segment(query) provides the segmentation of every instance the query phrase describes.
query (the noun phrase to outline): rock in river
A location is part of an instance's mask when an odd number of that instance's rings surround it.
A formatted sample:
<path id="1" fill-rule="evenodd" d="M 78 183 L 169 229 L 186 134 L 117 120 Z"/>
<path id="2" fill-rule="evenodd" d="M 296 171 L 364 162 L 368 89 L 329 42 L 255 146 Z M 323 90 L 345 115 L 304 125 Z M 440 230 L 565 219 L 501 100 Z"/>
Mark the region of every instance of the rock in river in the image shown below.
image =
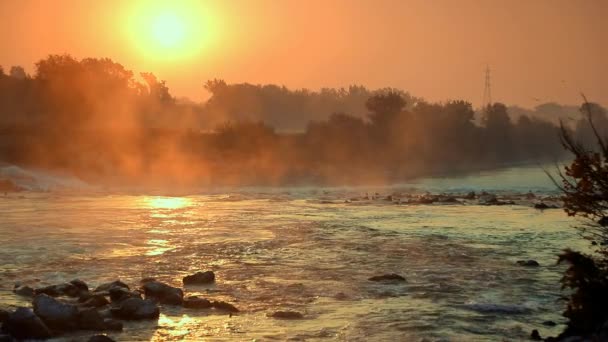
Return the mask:
<path id="1" fill-rule="evenodd" d="M 185 308 L 196 309 L 208 309 L 213 307 L 212 303 L 209 300 L 195 296 L 191 296 L 186 298 L 183 300 L 183 305 Z"/>
<path id="2" fill-rule="evenodd" d="M 193 275 L 189 275 L 183 278 L 183 284 L 186 285 L 206 284 L 213 283 L 215 280 L 215 275 L 213 271 L 207 271 L 203 272 L 198 272 Z"/>
<path id="3" fill-rule="evenodd" d="M 86 309 L 79 311 L 78 324 L 79 329 L 86 330 L 112 330 L 121 331 L 123 327 L 122 322 L 111 319 L 104 318 L 98 310 L 94 308 L 86 308 Z"/>
<path id="4" fill-rule="evenodd" d="M 86 341 L 88 342 L 114 342 L 116 341 L 106 335 L 98 334 L 100 335 L 95 335 L 91 337 Z"/>
<path id="5" fill-rule="evenodd" d="M 51 332 L 44 322 L 37 316 L 34 313 L 30 308 L 21 307 L 12 312 L 2 326 L 3 331 L 18 339 L 45 339 L 51 337 Z"/>
<path id="6" fill-rule="evenodd" d="M 173 287 L 161 282 L 155 281 L 149 281 L 144 284 L 143 288 L 146 299 L 150 299 L 158 301 L 162 304 L 177 305 L 181 305 L 183 301 L 183 292 L 180 288 Z"/>
<path id="7" fill-rule="evenodd" d="M 13 290 L 14 293 L 20 296 L 29 297 L 33 297 L 34 295 L 34 289 L 29 286 L 26 286 L 16 285 L 14 289 Z"/>
<path id="8" fill-rule="evenodd" d="M 111 309 L 112 314 L 117 317 L 122 319 L 129 320 L 154 319 L 159 317 L 160 312 L 159 308 L 154 301 L 147 299 L 146 300 L 138 298 L 129 298 L 121 302 L 119 306 Z"/>
<path id="9" fill-rule="evenodd" d="M 369 281 L 380 282 L 403 282 L 407 280 L 403 277 L 397 274 L 391 273 L 393 274 L 386 274 L 378 276 L 374 276 L 368 279 Z"/>
<path id="10" fill-rule="evenodd" d="M 45 294 L 40 294 L 35 297 L 33 301 L 33 306 L 35 314 L 42 319 L 47 326 L 61 330 L 70 330 L 76 328 L 78 316 L 78 308 L 74 305 L 63 303 Z"/>
<path id="11" fill-rule="evenodd" d="M 97 287 L 94 291 L 95 292 L 106 292 L 115 287 L 120 287 L 129 290 L 129 286 L 121 281 L 117 280 L 112 282 L 102 284 Z"/>
<path id="12" fill-rule="evenodd" d="M 111 288 L 110 288 L 108 292 L 109 292 L 110 299 L 113 304 L 119 303 L 129 298 L 140 298 L 141 300 L 141 294 L 138 292 L 132 291 L 134 292 L 132 292 L 125 288 L 121 287 L 113 287 Z"/>
<path id="13" fill-rule="evenodd" d="M 269 316 L 271 317 L 279 319 L 304 319 L 303 315 L 299 312 L 293 311 L 277 311 L 273 313 Z"/>
<path id="14" fill-rule="evenodd" d="M 537 262 L 538 261 L 533 260 L 520 260 L 516 263 L 522 266 L 531 267 L 537 267 L 541 265 Z"/>
<path id="15" fill-rule="evenodd" d="M 212 306 L 216 309 L 231 312 L 239 312 L 239 310 L 233 305 L 229 303 L 222 301 L 214 301 L 213 303 L 212 301 Z"/>

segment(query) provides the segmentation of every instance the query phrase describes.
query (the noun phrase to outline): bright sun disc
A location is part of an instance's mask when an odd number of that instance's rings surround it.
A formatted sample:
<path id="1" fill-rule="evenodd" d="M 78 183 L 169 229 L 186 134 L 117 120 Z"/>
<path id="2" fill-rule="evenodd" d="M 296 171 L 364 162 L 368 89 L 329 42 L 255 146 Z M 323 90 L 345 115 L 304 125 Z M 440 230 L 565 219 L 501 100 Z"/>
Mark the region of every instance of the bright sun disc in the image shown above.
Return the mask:
<path id="1" fill-rule="evenodd" d="M 183 42 L 187 32 L 186 31 L 184 20 L 174 13 L 162 13 L 152 21 L 151 31 L 153 36 L 161 46 L 169 48 L 178 46 Z"/>
<path id="2" fill-rule="evenodd" d="M 204 46 L 208 45 L 211 35 L 210 10 L 203 7 L 201 1 L 174 1 L 170 2 L 162 1 L 141 1 L 132 3 L 127 13 L 127 31 L 130 43 L 143 56 L 147 59 L 167 60 L 172 59 L 183 59 L 198 56 Z"/>

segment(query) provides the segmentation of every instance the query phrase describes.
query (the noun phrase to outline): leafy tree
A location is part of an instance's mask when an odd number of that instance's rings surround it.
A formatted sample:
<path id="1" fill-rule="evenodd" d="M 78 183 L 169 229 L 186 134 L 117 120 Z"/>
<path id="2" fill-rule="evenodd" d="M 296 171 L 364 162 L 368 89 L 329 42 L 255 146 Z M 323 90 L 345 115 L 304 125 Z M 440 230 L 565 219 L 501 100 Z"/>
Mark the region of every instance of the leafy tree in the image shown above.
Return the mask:
<path id="1" fill-rule="evenodd" d="M 570 216 L 578 216 L 588 219 L 587 224 L 582 230 L 585 237 L 591 239 L 598 246 L 595 254 L 589 255 L 567 249 L 559 257 L 559 262 L 565 262 L 569 265 L 562 279 L 562 286 L 571 290 L 564 316 L 569 319 L 566 330 L 558 337 L 579 336 L 600 340 L 606 340 L 608 336 L 608 257 L 608 138 L 600 134 L 594 121 L 593 106 L 586 101 L 581 107 L 596 143 L 595 148 L 590 148 L 575 139 L 562 123 L 560 136 L 564 147 L 573 154 L 574 159 L 570 165 L 565 168 L 565 173 L 560 173 L 565 212 Z"/>
<path id="2" fill-rule="evenodd" d="M 12 66 L 9 74 L 10 76 L 16 79 L 22 80 L 28 77 L 23 67 L 19 66 Z"/>

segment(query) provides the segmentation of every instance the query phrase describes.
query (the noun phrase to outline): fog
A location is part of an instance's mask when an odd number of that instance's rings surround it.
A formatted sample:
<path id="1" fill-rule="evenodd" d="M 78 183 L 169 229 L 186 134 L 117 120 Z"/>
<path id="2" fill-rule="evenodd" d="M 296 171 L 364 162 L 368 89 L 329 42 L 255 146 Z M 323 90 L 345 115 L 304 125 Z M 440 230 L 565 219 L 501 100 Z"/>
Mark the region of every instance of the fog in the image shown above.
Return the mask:
<path id="1" fill-rule="evenodd" d="M 0 71 L 0 161 L 21 166 L 71 173 L 91 183 L 113 185 L 128 184 L 168 186 L 320 184 L 325 185 L 397 183 L 415 177 L 467 172 L 510 165 L 558 160 L 565 155 L 557 137 L 560 119 L 583 140 L 587 129 L 576 106 L 565 106 L 555 103 L 541 104 L 532 110 L 496 102 L 479 110 L 464 100 L 448 100 L 438 103 L 428 102 L 403 90 L 391 88 L 371 89 L 358 85 L 338 89 L 294 90 L 276 85 L 230 84 L 220 80 L 200 81 L 212 96 L 204 103 L 175 99 L 167 84 L 149 72 L 136 73 L 109 59 L 87 58 L 80 60 L 68 55 L 52 55 L 36 63 L 34 74 L 28 75 L 21 66 Z M 607 130 L 606 110 L 598 104 L 591 104 L 599 128 Z"/>

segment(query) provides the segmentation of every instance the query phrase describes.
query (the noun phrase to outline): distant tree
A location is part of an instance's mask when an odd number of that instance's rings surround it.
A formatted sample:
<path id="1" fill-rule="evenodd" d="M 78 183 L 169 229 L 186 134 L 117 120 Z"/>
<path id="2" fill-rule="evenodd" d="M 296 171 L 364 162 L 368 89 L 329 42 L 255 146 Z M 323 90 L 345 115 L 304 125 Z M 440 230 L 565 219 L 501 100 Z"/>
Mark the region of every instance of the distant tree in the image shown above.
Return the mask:
<path id="1" fill-rule="evenodd" d="M 16 79 L 22 80 L 26 78 L 27 78 L 27 74 L 22 66 L 12 66 L 9 74 L 10 76 Z"/>
<path id="2" fill-rule="evenodd" d="M 403 110 L 406 105 L 406 101 L 399 92 L 393 91 L 388 91 L 390 92 L 377 94 L 371 97 L 366 101 L 365 105 L 369 112 L 369 118 L 373 125 L 383 126 L 388 124 L 391 121 Z"/>
<path id="3" fill-rule="evenodd" d="M 141 72 L 143 73 L 139 73 L 146 83 L 147 84 L 150 97 L 157 100 L 162 103 L 167 104 L 175 102 L 174 98 L 170 95 L 169 89 L 166 85 L 166 80 L 159 81 L 155 75 L 152 73 Z"/>
<path id="4" fill-rule="evenodd" d="M 603 137 L 608 137 L 608 119 L 607 110 L 597 103 L 583 103 L 579 110 L 584 113 L 586 113 L 585 117 L 581 118 L 576 124 L 575 133 L 575 137 L 579 143 L 583 144 L 589 148 L 593 147 L 597 147 L 597 141 L 594 137 L 594 129 L 591 125 L 592 122 L 598 134 Z"/>
<path id="5" fill-rule="evenodd" d="M 483 123 L 485 127 L 485 136 L 487 153 L 489 153 L 491 159 L 503 162 L 511 161 L 515 155 L 511 145 L 512 143 L 512 124 L 505 105 L 501 103 L 495 103 L 486 107 L 483 119 Z"/>

